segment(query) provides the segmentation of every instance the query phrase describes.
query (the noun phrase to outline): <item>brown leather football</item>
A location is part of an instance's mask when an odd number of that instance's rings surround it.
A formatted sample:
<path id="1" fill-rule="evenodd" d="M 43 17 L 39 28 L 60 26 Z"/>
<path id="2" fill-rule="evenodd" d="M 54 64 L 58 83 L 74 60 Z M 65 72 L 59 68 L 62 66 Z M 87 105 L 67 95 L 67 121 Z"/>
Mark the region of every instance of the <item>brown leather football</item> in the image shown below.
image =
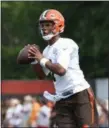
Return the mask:
<path id="1" fill-rule="evenodd" d="M 17 63 L 20 64 L 29 64 L 35 60 L 31 58 L 28 58 L 28 49 L 29 49 L 31 45 L 29 45 L 21 49 L 17 57 Z"/>

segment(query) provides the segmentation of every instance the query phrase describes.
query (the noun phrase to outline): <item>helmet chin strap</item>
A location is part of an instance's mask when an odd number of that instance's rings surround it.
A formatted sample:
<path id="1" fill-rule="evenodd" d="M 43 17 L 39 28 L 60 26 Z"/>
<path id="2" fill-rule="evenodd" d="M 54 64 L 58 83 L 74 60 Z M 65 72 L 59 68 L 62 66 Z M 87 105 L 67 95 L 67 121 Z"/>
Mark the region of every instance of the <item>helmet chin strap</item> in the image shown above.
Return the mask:
<path id="1" fill-rule="evenodd" d="M 59 33 L 54 34 L 52 33 L 49 34 L 45 36 L 43 35 L 43 31 L 41 29 L 42 38 L 47 41 L 51 40 L 54 36 L 58 35 Z"/>
<path id="2" fill-rule="evenodd" d="M 51 33 L 45 36 L 42 36 L 44 40 L 48 41 L 48 40 L 52 39 L 55 35 Z"/>

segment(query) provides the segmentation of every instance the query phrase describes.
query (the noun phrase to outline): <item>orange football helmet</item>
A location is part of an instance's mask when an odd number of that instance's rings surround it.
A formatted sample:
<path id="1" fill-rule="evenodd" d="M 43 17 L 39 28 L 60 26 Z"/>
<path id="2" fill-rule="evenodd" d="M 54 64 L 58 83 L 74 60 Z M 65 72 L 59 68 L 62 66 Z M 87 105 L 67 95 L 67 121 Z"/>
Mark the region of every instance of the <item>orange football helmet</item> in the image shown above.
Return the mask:
<path id="1" fill-rule="evenodd" d="M 49 10 L 45 10 L 41 15 L 39 19 L 39 25 L 41 21 L 53 21 L 54 23 L 54 28 L 52 32 L 54 33 L 54 36 L 58 34 L 63 32 L 64 30 L 65 24 L 65 20 L 61 13 L 59 11 L 52 9 L 47 9 Z"/>

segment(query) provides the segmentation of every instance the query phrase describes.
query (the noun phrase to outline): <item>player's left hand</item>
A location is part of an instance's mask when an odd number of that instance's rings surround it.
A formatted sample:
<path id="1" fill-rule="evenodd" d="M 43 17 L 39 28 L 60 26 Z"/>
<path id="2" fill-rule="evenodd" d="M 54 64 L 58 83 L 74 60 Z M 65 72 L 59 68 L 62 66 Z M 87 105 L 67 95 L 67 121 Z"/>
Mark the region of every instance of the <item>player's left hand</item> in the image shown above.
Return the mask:
<path id="1" fill-rule="evenodd" d="M 33 47 L 32 45 L 28 51 L 28 58 L 34 58 L 35 59 L 39 62 L 43 57 L 43 56 L 38 47 L 35 47 L 33 44 Z"/>

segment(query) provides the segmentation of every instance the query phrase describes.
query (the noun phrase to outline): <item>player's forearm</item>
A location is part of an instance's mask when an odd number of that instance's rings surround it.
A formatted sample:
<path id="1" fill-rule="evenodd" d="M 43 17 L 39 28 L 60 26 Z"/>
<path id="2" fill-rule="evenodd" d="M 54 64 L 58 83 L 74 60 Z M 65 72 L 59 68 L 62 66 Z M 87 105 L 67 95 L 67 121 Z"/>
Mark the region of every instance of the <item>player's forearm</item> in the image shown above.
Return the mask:
<path id="1" fill-rule="evenodd" d="M 45 65 L 50 71 L 60 76 L 63 76 L 66 72 L 66 70 L 59 64 L 54 64 L 50 61 L 47 61 Z"/>

